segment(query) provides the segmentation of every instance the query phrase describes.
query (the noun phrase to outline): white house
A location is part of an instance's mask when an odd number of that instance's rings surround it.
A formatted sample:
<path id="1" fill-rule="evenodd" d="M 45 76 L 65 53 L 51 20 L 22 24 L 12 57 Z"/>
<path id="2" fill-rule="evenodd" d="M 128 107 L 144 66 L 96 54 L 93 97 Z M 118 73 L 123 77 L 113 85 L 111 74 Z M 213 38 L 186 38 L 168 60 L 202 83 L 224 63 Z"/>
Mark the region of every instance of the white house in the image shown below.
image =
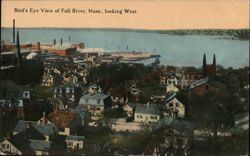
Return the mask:
<path id="1" fill-rule="evenodd" d="M 151 106 L 148 102 L 147 104 L 136 104 L 134 116 L 134 121 L 137 122 L 141 122 L 146 123 L 151 122 L 155 122 L 159 120 L 160 120 L 160 110 L 158 106 L 154 104 L 151 104 Z"/>
<path id="2" fill-rule="evenodd" d="M 23 154 L 21 150 L 17 148 L 15 144 L 12 143 L 10 139 L 6 138 L 8 139 L 3 140 L 0 144 L 0 151 L 8 154 L 18 155 L 22 155 Z"/>
<path id="3" fill-rule="evenodd" d="M 165 102 L 164 106 L 163 107 L 164 115 L 167 116 L 176 117 L 180 117 L 184 118 L 185 116 L 185 105 L 182 103 L 176 98 L 175 97 L 176 94 L 172 94 Z"/>
<path id="4" fill-rule="evenodd" d="M 172 72 L 165 74 L 160 77 L 160 84 L 164 85 L 168 85 L 172 84 L 176 86 L 178 85 L 178 79 L 177 75 L 173 72 Z"/>

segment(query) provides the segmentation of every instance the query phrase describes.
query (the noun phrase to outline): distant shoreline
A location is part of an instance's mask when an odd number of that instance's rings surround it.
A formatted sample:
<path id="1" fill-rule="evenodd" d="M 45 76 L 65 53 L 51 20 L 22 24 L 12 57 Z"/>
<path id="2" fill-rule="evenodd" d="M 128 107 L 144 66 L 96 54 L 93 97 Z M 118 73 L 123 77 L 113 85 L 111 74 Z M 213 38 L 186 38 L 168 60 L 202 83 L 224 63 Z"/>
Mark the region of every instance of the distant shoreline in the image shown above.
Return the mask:
<path id="1" fill-rule="evenodd" d="M 250 29 L 245 28 L 239 29 L 182 29 L 162 30 L 154 30 L 138 29 L 118 28 L 63 28 L 45 27 L 23 28 L 21 27 L 17 29 L 47 29 L 51 30 L 55 29 L 60 30 L 69 30 L 76 31 L 80 30 L 99 31 L 110 31 L 125 32 L 129 32 L 148 33 L 157 33 L 161 34 L 178 35 L 196 35 L 215 36 L 223 36 L 222 38 L 230 39 L 235 40 L 248 40 L 250 39 L 249 35 L 250 33 Z M 4 27 L 0 29 L 13 29 L 9 27 L 8 27 Z"/>

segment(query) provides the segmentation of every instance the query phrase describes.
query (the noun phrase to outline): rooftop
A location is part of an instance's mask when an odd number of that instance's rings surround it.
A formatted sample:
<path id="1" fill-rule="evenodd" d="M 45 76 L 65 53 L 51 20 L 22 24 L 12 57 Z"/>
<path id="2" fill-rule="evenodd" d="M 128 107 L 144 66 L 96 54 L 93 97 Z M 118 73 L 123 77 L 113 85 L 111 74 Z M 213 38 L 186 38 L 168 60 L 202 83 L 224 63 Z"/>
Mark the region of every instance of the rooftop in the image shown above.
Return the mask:
<path id="1" fill-rule="evenodd" d="M 135 113 L 145 114 L 156 115 L 160 115 L 160 111 L 159 107 L 155 104 L 150 104 L 152 105 L 148 104 L 136 104 Z"/>

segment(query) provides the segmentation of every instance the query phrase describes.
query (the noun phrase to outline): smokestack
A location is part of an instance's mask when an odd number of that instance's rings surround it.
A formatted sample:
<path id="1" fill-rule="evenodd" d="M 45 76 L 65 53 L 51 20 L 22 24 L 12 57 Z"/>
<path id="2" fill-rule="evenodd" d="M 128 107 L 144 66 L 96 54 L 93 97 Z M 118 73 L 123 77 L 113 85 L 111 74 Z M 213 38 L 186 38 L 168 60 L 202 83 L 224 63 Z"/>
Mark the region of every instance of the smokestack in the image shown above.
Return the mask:
<path id="1" fill-rule="evenodd" d="M 38 44 L 38 50 L 41 50 L 40 43 L 39 41 Z"/>
<path id="2" fill-rule="evenodd" d="M 15 43 L 15 19 L 13 19 L 13 43 Z"/>
<path id="3" fill-rule="evenodd" d="M 17 31 L 17 40 L 16 38 L 17 43 L 16 44 L 17 50 L 16 54 L 17 62 L 18 69 L 20 69 L 21 64 L 22 60 L 22 56 L 20 50 L 20 44 L 19 35 L 19 31 Z"/>
<path id="4" fill-rule="evenodd" d="M 55 38 L 53 42 L 55 42 L 53 44 L 55 45 L 56 44 L 56 40 Z"/>
<path id="5" fill-rule="evenodd" d="M 61 39 L 61 45 L 62 47 L 62 43 L 63 41 L 61 37 Z"/>

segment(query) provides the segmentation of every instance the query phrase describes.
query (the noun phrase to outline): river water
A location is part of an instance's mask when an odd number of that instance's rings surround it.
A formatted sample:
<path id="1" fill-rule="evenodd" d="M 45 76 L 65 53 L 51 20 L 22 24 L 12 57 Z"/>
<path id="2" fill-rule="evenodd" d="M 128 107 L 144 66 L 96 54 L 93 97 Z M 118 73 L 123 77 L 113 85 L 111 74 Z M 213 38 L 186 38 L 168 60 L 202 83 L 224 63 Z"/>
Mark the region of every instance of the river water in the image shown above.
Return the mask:
<path id="1" fill-rule="evenodd" d="M 128 31 L 106 30 L 76 29 L 49 29 L 41 28 L 23 29 L 19 29 L 20 40 L 21 44 L 41 42 L 41 44 L 46 43 L 52 43 L 54 38 L 59 42 L 62 37 L 64 42 L 68 42 L 69 35 L 72 43 L 84 42 L 87 48 L 103 48 L 107 51 L 151 51 L 161 55 L 160 62 L 164 65 L 189 66 L 202 67 L 203 54 L 206 53 L 207 63 L 212 63 L 214 52 L 216 55 L 216 62 L 226 67 L 232 67 L 237 68 L 247 66 L 249 65 L 249 41 L 235 40 L 228 39 L 217 36 L 186 35 L 185 36 L 162 34 L 154 32 L 142 32 Z M 12 29 L 8 28 L 3 28 L 1 31 L 1 40 L 12 40 Z"/>

